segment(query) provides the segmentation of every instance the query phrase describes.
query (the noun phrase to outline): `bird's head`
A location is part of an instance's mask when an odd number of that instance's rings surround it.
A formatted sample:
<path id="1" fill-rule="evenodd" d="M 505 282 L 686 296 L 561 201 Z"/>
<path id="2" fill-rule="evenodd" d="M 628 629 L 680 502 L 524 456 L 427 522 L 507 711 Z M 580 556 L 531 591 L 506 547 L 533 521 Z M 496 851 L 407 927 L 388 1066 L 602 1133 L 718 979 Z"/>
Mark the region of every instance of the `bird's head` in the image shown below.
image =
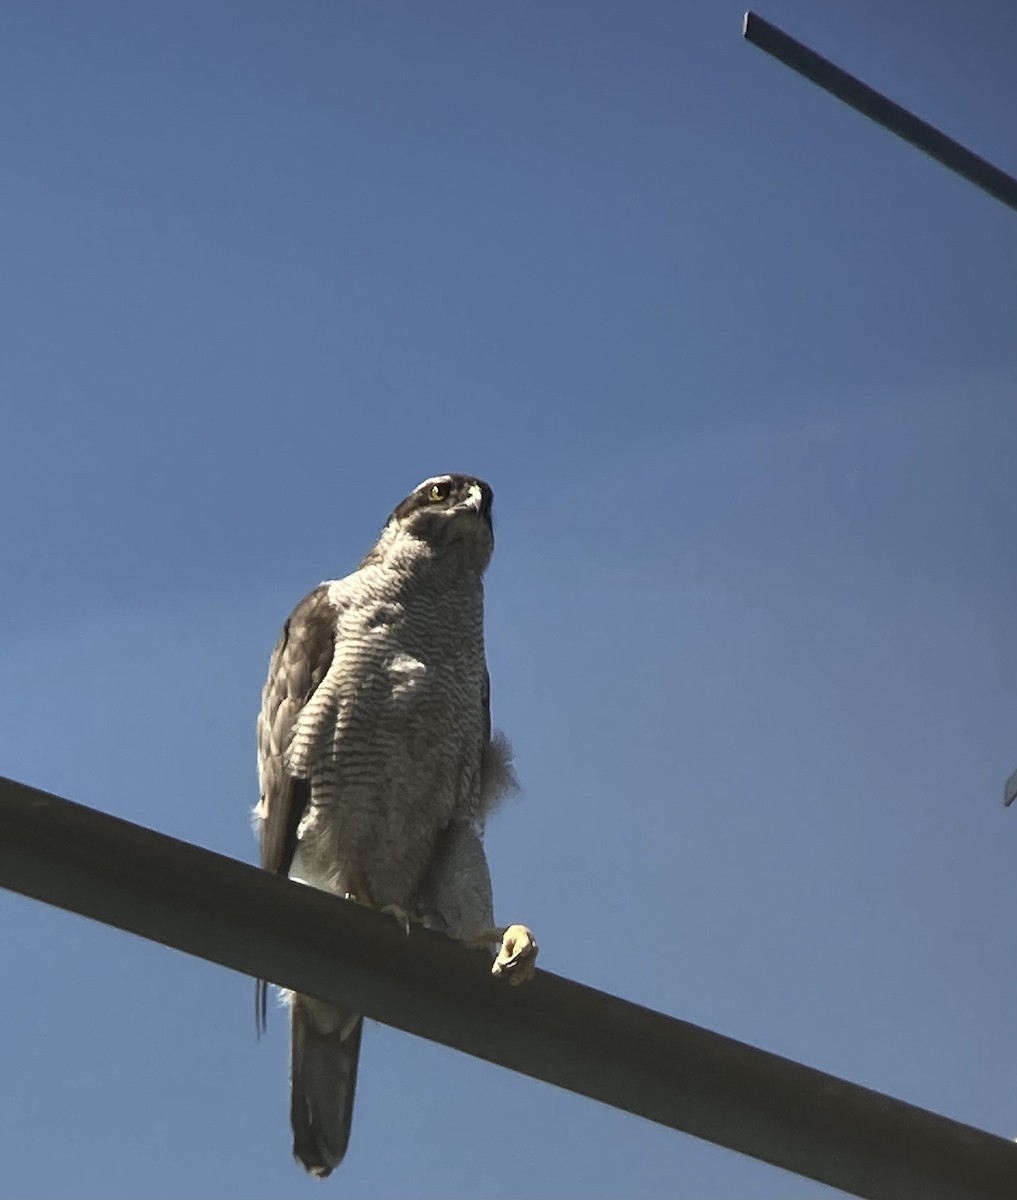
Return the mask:
<path id="1" fill-rule="evenodd" d="M 457 548 L 484 569 L 493 551 L 492 505 L 493 492 L 489 484 L 477 478 L 461 474 L 446 474 L 432 477 L 424 481 L 397 506 L 387 523 L 381 542 L 401 542 L 406 538 L 426 545 L 432 552 L 442 554 Z"/>

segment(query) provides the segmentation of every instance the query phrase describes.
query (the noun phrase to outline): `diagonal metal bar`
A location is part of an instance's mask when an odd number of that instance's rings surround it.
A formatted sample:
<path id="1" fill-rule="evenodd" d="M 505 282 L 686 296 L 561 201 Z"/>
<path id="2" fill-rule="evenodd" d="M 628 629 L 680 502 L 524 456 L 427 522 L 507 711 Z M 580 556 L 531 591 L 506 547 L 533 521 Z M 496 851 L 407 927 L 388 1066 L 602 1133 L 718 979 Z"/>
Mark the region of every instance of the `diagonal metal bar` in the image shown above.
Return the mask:
<path id="1" fill-rule="evenodd" d="M 1017 797 L 1017 770 L 1015 770 L 1007 780 L 1004 786 L 1004 806 L 1008 806 L 1012 804 Z"/>
<path id="2" fill-rule="evenodd" d="M 743 32 L 744 38 L 872 120 L 886 128 L 1017 212 L 1017 180 L 809 48 L 766 20 L 750 11 L 745 14 Z"/>
<path id="3" fill-rule="evenodd" d="M 1005 1140 L 676 1019 L 542 971 L 523 988 L 509 989 L 492 978 L 482 957 L 431 932 L 416 930 L 407 938 L 389 918 L 203 849 L 0 777 L 0 885 L 247 974 L 267 978 L 438 1042 L 872 1200 L 1012 1200 L 1017 1194 L 1017 1146 Z"/>

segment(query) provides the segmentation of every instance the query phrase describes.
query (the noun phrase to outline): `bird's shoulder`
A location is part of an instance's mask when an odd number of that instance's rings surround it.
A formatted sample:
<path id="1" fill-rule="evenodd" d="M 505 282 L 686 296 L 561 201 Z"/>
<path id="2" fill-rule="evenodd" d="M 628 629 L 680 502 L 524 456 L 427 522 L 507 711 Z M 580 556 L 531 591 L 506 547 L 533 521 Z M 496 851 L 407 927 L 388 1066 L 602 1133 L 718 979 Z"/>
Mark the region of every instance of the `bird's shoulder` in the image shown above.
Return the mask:
<path id="1" fill-rule="evenodd" d="M 292 723 L 323 681 L 334 661 L 343 618 L 358 607 L 364 590 L 361 571 L 342 578 L 324 581 L 313 588 L 297 603 L 285 622 L 272 651 L 262 695 L 262 709 L 259 727 L 259 743 L 262 753 L 281 753 L 285 751 Z"/>
<path id="2" fill-rule="evenodd" d="M 271 655 L 264 697 L 272 693 L 306 700 L 327 671 L 334 653 L 337 615 L 333 581 L 325 581 L 306 594 L 294 608 L 284 624 Z"/>

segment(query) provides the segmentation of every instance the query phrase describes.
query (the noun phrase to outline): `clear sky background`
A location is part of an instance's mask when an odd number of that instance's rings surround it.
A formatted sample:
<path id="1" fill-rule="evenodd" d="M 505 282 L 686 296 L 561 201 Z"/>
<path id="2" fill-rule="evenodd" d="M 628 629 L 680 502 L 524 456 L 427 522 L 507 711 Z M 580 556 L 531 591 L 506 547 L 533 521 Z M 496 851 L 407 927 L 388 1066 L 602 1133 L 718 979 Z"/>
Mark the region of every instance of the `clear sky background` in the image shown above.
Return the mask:
<path id="1" fill-rule="evenodd" d="M 488 830 L 499 915 L 534 926 L 547 968 L 1004 1135 L 1017 1133 L 1017 813 L 1001 808 L 1002 781 L 1017 764 L 1017 457 L 1017 216 L 740 41 L 741 5 L 722 0 L 135 3 L 7 0 L 0 43 L 0 366 L 3 536 L 0 581 L 0 772 L 251 862 L 255 716 L 269 651 L 291 606 L 314 583 L 352 570 L 396 502 L 428 474 L 459 469 L 491 480 L 499 544 L 488 578 L 488 636 L 495 719 L 513 738 L 525 793 Z M 341 1172 L 320 1186 L 290 1160 L 285 1017 L 256 1044 L 247 978 L 5 893 L 0 896 L 0 1192 L 17 1197 L 708 1197 L 791 1200 L 833 1195 L 818 1185 L 377 1025 L 365 1037 L 353 1140 Z M 1017 10 L 1012 3 L 769 0 L 762 13 L 1009 171 L 1017 170 Z"/>

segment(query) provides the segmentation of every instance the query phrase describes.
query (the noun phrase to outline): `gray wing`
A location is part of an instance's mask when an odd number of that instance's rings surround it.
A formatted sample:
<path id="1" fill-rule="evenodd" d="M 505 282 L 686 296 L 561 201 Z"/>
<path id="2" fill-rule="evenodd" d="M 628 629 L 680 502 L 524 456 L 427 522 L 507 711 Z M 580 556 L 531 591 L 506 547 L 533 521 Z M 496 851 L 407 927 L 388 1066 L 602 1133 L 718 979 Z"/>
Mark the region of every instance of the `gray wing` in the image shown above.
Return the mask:
<path id="1" fill-rule="evenodd" d="M 335 651 L 336 612 L 328 599 L 328 583 L 321 584 L 300 601 L 286 623 L 272 653 L 258 721 L 258 760 L 260 797 L 257 809 L 261 867 L 287 877 L 296 851 L 298 827 L 310 798 L 310 781 L 289 775 L 284 760 L 297 718 L 329 670 Z M 259 1028 L 265 1028 L 266 985 L 259 980 L 257 996 Z"/>
<path id="2" fill-rule="evenodd" d="M 296 831 L 310 797 L 309 781 L 289 775 L 284 761 L 296 720 L 326 674 L 334 657 L 336 612 L 328 601 L 328 584 L 320 584 L 296 606 L 273 649 L 258 722 L 258 755 L 260 798 L 257 810 L 262 868 L 287 876 L 296 850 Z"/>

